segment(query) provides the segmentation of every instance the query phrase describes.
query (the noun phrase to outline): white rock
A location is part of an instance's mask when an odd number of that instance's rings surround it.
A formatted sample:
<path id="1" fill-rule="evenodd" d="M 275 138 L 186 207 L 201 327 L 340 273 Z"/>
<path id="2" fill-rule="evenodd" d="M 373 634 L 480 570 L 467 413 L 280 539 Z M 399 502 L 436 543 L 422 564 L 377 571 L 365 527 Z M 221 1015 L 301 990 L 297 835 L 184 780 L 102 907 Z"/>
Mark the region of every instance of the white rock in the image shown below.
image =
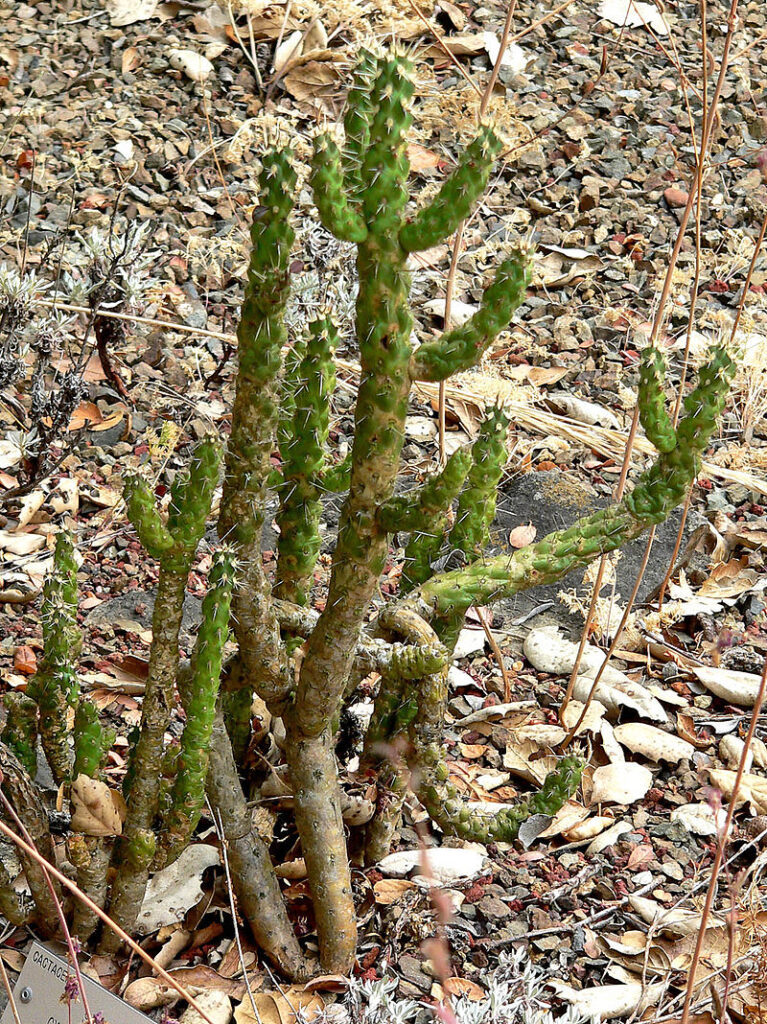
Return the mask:
<path id="1" fill-rule="evenodd" d="M 482 652 L 485 648 L 486 636 L 483 629 L 479 629 L 465 628 L 460 631 L 453 655 L 454 660 L 458 660 L 465 657 Z"/>
<path id="2" fill-rule="evenodd" d="M 484 851 L 468 848 L 430 848 L 423 854 L 418 851 L 401 851 L 389 855 L 378 863 L 377 868 L 386 877 L 405 878 L 416 869 L 419 875 L 430 875 L 438 884 L 449 886 L 461 881 L 472 881 L 484 872 L 488 863 L 488 859 Z M 425 862 L 428 866 L 428 872 L 424 871 Z"/>
<path id="3" fill-rule="evenodd" d="M 704 803 L 689 803 L 673 809 L 670 816 L 671 822 L 679 822 L 688 832 L 702 836 L 710 836 L 717 835 L 720 829 L 724 825 L 726 818 L 726 811 L 721 807 L 716 816 L 710 804 Z"/>
<path id="4" fill-rule="evenodd" d="M 406 437 L 422 442 L 431 440 L 437 436 L 438 430 L 437 424 L 433 418 L 427 416 L 413 415 L 407 417 L 405 427 Z"/>
<path id="5" fill-rule="evenodd" d="M 167 57 L 172 68 L 182 71 L 192 81 L 203 82 L 214 70 L 214 66 L 207 58 L 193 50 L 185 49 L 172 49 Z"/>

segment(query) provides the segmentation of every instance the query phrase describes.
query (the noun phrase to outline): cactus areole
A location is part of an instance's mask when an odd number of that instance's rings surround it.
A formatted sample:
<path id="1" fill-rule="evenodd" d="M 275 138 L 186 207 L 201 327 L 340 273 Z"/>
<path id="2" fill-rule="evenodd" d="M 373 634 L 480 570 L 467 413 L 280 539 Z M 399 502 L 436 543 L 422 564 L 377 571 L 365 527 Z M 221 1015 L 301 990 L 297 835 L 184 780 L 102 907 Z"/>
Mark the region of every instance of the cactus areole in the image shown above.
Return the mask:
<path id="1" fill-rule="evenodd" d="M 238 368 L 218 525 L 221 549 L 215 554 L 191 666 L 180 670 L 179 639 L 185 588 L 218 484 L 220 452 L 211 440 L 198 446 L 188 471 L 174 481 L 167 516 L 157 507 L 152 487 L 138 474 L 125 481 L 127 513 L 145 549 L 160 565 L 146 692 L 125 782 L 127 813 L 120 838 L 73 837 L 69 853 L 83 888 L 129 932 L 135 925 L 150 872 L 180 856 L 208 803 L 221 834 L 239 910 L 262 950 L 288 977 L 303 978 L 309 969 L 282 899 L 267 847 L 254 829 L 243 786 L 255 695 L 263 716 L 280 719 L 295 821 L 311 892 L 323 972 L 349 972 L 356 953 L 356 920 L 335 747 L 341 705 L 361 678 L 376 670 L 381 680 L 360 763 L 378 789 L 376 808 L 360 843 L 369 864 L 384 854 L 395 836 L 408 783 L 443 832 L 476 841 L 513 841 L 529 814 L 554 814 L 578 787 L 583 765 L 568 754 L 537 792 L 489 819 L 472 813 L 451 784 L 442 751 L 448 663 L 467 609 L 561 577 L 619 547 L 662 519 L 684 498 L 723 407 L 735 364 L 724 346 L 715 349 L 675 426 L 665 407 L 663 356 L 651 349 L 643 358 L 639 389 L 640 422 L 660 454 L 622 501 L 513 554 L 494 558 L 483 555 L 506 454 L 507 417 L 501 408 L 490 411 L 473 446 L 456 453 L 420 487 L 395 495 L 411 386 L 417 381 L 437 381 L 476 365 L 523 300 L 531 277 L 532 253 L 520 246 L 500 264 L 470 320 L 419 346 L 413 344 L 408 255 L 448 239 L 482 194 L 502 145 L 492 126 L 484 124 L 432 201 L 418 210 L 410 209 L 406 140 L 414 85 L 407 59 L 364 51 L 354 75 L 342 146 L 326 135 L 317 139 L 311 175 L 315 204 L 325 229 L 356 246 L 359 283 L 355 322 L 361 363 L 352 451 L 348 461 L 336 464 L 327 445 L 337 327 L 325 312 L 310 325 L 306 338 L 288 339 L 284 316 L 288 297 L 297 175 L 289 149 L 270 149 L 262 158 L 259 201 L 238 335 Z M 78 707 L 73 758 L 62 722 L 76 701 L 76 567 L 70 540 L 60 538 L 44 604 L 44 658 L 26 696 L 11 695 L 4 738 L 19 779 L 34 770 L 38 732 L 57 781 L 68 784 L 73 774 L 99 785 L 109 740 L 92 705 Z M 326 489 L 345 489 L 323 612 L 308 611 L 320 545 L 320 497 Z M 394 533 L 408 534 L 399 596 L 383 605 L 374 601 Z M 279 538 L 274 576 L 267 575 L 261 558 L 268 489 L 277 493 Z M 168 746 L 167 731 L 178 694 L 187 720 L 178 748 Z M 433 566 L 442 550 L 461 552 L 463 566 L 440 573 Z M 81 941 L 91 936 L 97 921 L 82 912 L 74 920 Z M 119 941 L 104 931 L 100 949 L 114 953 Z M 47 890 L 38 884 L 34 896 L 44 904 Z"/>

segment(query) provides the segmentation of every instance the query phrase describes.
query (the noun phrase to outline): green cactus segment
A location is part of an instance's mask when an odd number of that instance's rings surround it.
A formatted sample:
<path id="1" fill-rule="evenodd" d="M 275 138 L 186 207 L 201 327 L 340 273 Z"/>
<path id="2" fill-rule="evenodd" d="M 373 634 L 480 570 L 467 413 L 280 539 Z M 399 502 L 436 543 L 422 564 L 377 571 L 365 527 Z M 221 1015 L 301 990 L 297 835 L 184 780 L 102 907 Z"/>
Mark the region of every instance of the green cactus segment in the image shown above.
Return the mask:
<path id="1" fill-rule="evenodd" d="M 44 587 L 41 613 L 43 636 L 43 655 L 37 672 L 28 685 L 26 695 L 38 704 L 41 743 L 55 780 L 59 785 L 70 778 L 71 756 L 68 738 L 67 711 L 76 705 L 79 690 L 75 665 L 81 647 L 82 639 L 76 621 L 77 599 L 76 565 L 71 538 L 68 534 L 62 533 L 57 536 L 53 570 Z"/>
<path id="2" fill-rule="evenodd" d="M 204 533 L 207 517 L 210 511 L 214 491 L 218 483 L 221 454 L 220 446 L 211 439 L 205 439 L 195 449 L 188 471 L 178 475 L 171 489 L 171 499 L 168 511 L 167 527 L 173 539 L 174 547 L 189 564 Z M 186 567 L 182 563 L 178 569 Z"/>
<path id="3" fill-rule="evenodd" d="M 250 686 L 227 692 L 223 696 L 223 706 L 225 723 L 235 761 L 239 766 L 243 763 L 250 745 L 253 696 L 253 690 Z"/>
<path id="4" fill-rule="evenodd" d="M 500 407 L 496 407 L 485 417 L 472 451 L 473 461 L 459 499 L 455 523 L 449 537 L 449 545 L 452 549 L 461 551 L 470 558 L 476 558 L 489 542 L 489 528 L 495 516 L 497 489 L 507 461 L 506 442 L 510 420 Z"/>
<path id="5" fill-rule="evenodd" d="M 523 302 L 532 277 L 532 255 L 526 250 L 521 248 L 499 266 L 494 281 L 484 292 L 480 308 L 465 324 L 447 332 L 433 342 L 427 342 L 419 347 L 413 355 L 411 363 L 411 379 L 425 381 L 441 381 L 456 373 L 476 365 L 488 347 L 501 331 L 507 328 L 516 309 Z"/>
<path id="6" fill-rule="evenodd" d="M 351 450 L 340 462 L 326 467 L 323 472 L 321 481 L 323 489 L 329 493 L 341 493 L 347 490 L 350 486 L 352 455 Z"/>
<path id="7" fill-rule="evenodd" d="M 433 574 L 432 565 L 436 560 L 445 541 L 448 521 L 447 515 L 444 514 L 433 519 L 428 529 L 413 530 L 410 535 L 405 549 L 400 587 L 400 594 L 404 596 L 429 579 Z"/>
<path id="8" fill-rule="evenodd" d="M 107 757 L 115 738 L 115 731 L 103 729 L 96 706 L 90 700 L 80 700 L 75 711 L 74 730 L 74 744 L 75 750 L 73 779 L 82 774 L 90 778 L 98 778 L 106 763 Z"/>
<path id="9" fill-rule="evenodd" d="M 348 192 L 352 200 L 356 200 L 361 189 L 361 179 L 360 175 L 363 157 L 369 145 L 370 126 L 373 113 L 372 96 L 372 85 L 378 66 L 378 59 L 371 51 L 363 49 L 354 72 L 353 82 L 348 94 L 344 122 L 345 143 L 342 155 L 343 174 Z"/>
<path id="10" fill-rule="evenodd" d="M 3 700 L 6 710 L 6 720 L 1 737 L 2 741 L 16 756 L 30 776 L 34 780 L 37 769 L 38 705 L 27 693 L 10 692 L 4 695 Z"/>
<path id="11" fill-rule="evenodd" d="M 153 558 L 160 560 L 164 554 L 172 550 L 174 541 L 158 510 L 154 494 L 146 480 L 135 474 L 125 476 L 123 490 L 128 518 L 136 530 L 142 545 Z"/>
<path id="12" fill-rule="evenodd" d="M 737 369 L 737 361 L 726 344 L 722 343 L 713 348 L 709 361 L 700 368 L 698 384 L 685 398 L 683 404 L 687 414 L 680 423 L 677 432 L 679 443 L 693 446 L 699 455 L 705 448 L 725 407 L 729 391 L 729 386 Z"/>
<path id="13" fill-rule="evenodd" d="M 672 451 L 664 452 L 650 469 L 643 474 L 631 494 L 625 498 L 623 504 L 635 516 L 651 524 L 661 522 L 672 508 L 683 500 L 690 484 L 698 473 L 701 456 L 707 445 L 726 403 L 730 383 L 738 366 L 726 345 L 719 345 L 713 350 L 709 362 L 700 368 L 698 385 L 684 398 L 685 415 L 676 428 L 677 445 Z"/>
<path id="14" fill-rule="evenodd" d="M 435 246 L 452 234 L 469 215 L 474 204 L 486 189 L 493 163 L 503 148 L 502 142 L 490 126 L 485 125 L 464 152 L 457 166 L 431 203 L 417 214 L 413 220 L 403 226 L 400 232 L 400 243 L 407 252 L 423 250 Z"/>
<path id="15" fill-rule="evenodd" d="M 340 240 L 360 243 L 367 237 L 368 229 L 362 216 L 353 208 L 347 196 L 341 163 L 341 154 L 335 142 L 328 135 L 324 134 L 317 137 L 312 165 L 311 184 L 315 202 L 323 226 Z"/>
<path id="16" fill-rule="evenodd" d="M 430 645 L 424 644 L 414 645 L 392 644 L 389 664 L 384 671 L 384 675 L 391 680 L 410 681 L 419 679 L 426 675 L 437 673 L 444 668 L 448 660 L 448 653 L 440 643 L 434 643 Z"/>
<path id="17" fill-rule="evenodd" d="M 290 220 L 297 180 L 289 150 L 272 150 L 264 155 L 259 179 L 261 209 L 251 228 L 252 247 L 247 281 L 238 332 L 238 374 L 219 525 L 219 536 L 238 545 L 241 556 L 257 552 L 264 518 L 264 500 L 271 469 L 270 461 L 279 424 L 279 379 L 282 350 L 288 340 L 282 317 L 288 297 L 290 255 L 295 236 Z"/>
<path id="18" fill-rule="evenodd" d="M 676 432 L 666 408 L 664 386 L 667 370 L 667 362 L 662 352 L 650 345 L 643 352 L 639 378 L 638 401 L 640 421 L 647 437 L 659 452 L 670 452 L 675 448 L 677 441 Z"/>
<path id="19" fill-rule="evenodd" d="M 446 835 L 456 835 L 464 840 L 483 843 L 515 841 L 523 822 L 533 815 L 542 814 L 553 816 L 575 793 L 580 783 L 584 765 L 577 757 L 569 756 L 562 758 L 556 768 L 546 778 L 539 792 L 522 800 L 513 807 L 501 810 L 493 817 L 472 812 L 449 781 L 447 766 L 439 754 L 432 749 L 422 760 L 421 769 L 422 778 L 418 790 L 418 797 L 432 818 Z"/>
<path id="20" fill-rule="evenodd" d="M 218 551 L 212 566 L 209 579 L 209 589 L 202 606 L 202 619 L 197 640 L 192 674 L 182 696 L 186 714 L 186 720 L 177 761 L 176 776 L 172 791 L 170 812 L 165 819 L 158 846 L 156 866 L 162 866 L 173 861 L 186 847 L 199 821 L 204 802 L 210 742 L 215 716 L 224 649 L 229 630 L 230 607 L 234 575 L 234 557 L 229 549 Z"/>
<path id="21" fill-rule="evenodd" d="M 416 530 L 426 524 L 431 524 L 435 518 L 447 511 L 463 485 L 472 464 L 471 449 L 458 449 L 448 460 L 441 472 L 435 474 L 425 481 L 422 487 L 403 495 L 392 498 L 379 509 L 378 520 L 381 527 L 389 533 L 407 530 Z"/>
<path id="22" fill-rule="evenodd" d="M 730 381 L 737 366 L 728 351 L 721 347 L 716 349 L 709 363 L 701 369 L 699 384 L 685 400 L 686 415 L 677 426 L 678 443 L 673 451 L 661 453 L 655 463 L 640 476 L 632 492 L 620 503 L 584 518 L 567 530 L 554 533 L 535 544 L 513 553 L 475 562 L 461 569 L 435 576 L 420 587 L 423 614 L 442 616 L 511 596 L 523 589 L 555 582 L 574 569 L 585 566 L 601 555 L 616 550 L 637 537 L 651 526 L 664 520 L 684 498 L 697 472 L 701 453 L 705 450 L 725 403 Z"/>
<path id="23" fill-rule="evenodd" d="M 299 372 L 299 382 L 294 393 L 295 406 L 292 437 L 282 453 L 283 465 L 283 481 L 280 491 L 280 507 L 276 519 L 279 530 L 276 596 L 302 605 L 306 604 L 320 547 L 319 525 L 321 510 L 322 479 L 329 426 L 329 399 L 335 385 L 333 354 L 338 342 L 337 328 L 330 317 L 322 317 L 310 324 L 310 335 Z"/>
<path id="24" fill-rule="evenodd" d="M 156 838 L 153 832 L 149 830 L 141 830 L 124 846 L 124 856 L 127 863 L 135 872 L 146 872 L 155 855 L 156 847 Z"/>

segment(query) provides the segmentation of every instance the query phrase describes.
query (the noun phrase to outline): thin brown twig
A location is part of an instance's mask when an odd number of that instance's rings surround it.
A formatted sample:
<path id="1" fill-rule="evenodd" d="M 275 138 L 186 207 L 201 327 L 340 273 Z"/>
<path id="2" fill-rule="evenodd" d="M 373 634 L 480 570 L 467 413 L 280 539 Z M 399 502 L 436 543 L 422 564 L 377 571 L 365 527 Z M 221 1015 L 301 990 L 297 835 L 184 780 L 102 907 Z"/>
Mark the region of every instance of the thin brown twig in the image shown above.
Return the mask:
<path id="1" fill-rule="evenodd" d="M 630 615 L 645 573 L 657 527 L 652 526 L 648 535 L 642 562 L 637 573 L 634 585 L 621 618 L 603 662 L 597 672 L 578 719 L 570 729 L 561 745 L 562 749 L 566 749 L 572 741 L 583 722 L 593 701 L 598 686 L 614 652 L 617 648 Z M 583 636 L 588 636 L 588 629 L 584 627 Z M 574 671 L 578 666 L 577 659 Z M 582 648 L 579 652 L 582 658 Z M 574 681 L 571 676 L 571 681 L 574 686 Z M 569 688 L 570 694 L 573 688 Z"/>
<path id="2" fill-rule="evenodd" d="M 699 201 L 701 185 L 714 122 L 728 64 L 729 53 L 734 32 L 738 0 L 732 0 L 728 25 L 718 77 L 710 108 L 704 111 L 704 121 L 701 135 L 699 160 L 695 172 L 695 188 L 689 191 L 672 252 L 668 264 L 661 294 L 648 341 L 649 346 L 655 346 L 662 325 L 676 267 L 694 202 Z M 631 459 L 631 454 L 639 420 L 639 403 L 635 407 L 615 499 L 620 501 L 624 491 Z M 583 638 L 573 668 L 568 693 L 571 693 L 585 646 Z M 596 688 L 595 681 L 581 715 L 580 722 L 584 718 Z M 647 564 L 653 530 L 646 546 L 643 567 Z M 583 629 L 586 636 L 590 630 L 591 622 L 587 616 Z M 592 617 L 597 604 L 593 599 L 589 611 Z M 604 672 L 609 660 L 609 655 L 601 667 L 599 672 Z M 641 575 L 635 583 L 634 597 L 641 582 Z M 624 616 L 624 622 L 631 607 L 630 601 Z M 623 622 L 614 641 L 619 638 Z M 568 735 L 566 742 L 572 740 L 572 735 Z"/>
<path id="3" fill-rule="evenodd" d="M 695 984 L 695 975 L 701 956 L 703 943 L 717 888 L 717 882 L 722 866 L 725 850 L 730 835 L 740 787 L 767 689 L 767 659 L 765 659 L 758 692 L 754 704 L 748 729 L 729 800 L 725 822 L 718 836 L 715 856 L 700 922 L 694 951 L 688 970 L 689 974 L 680 1024 L 689 1024 L 690 1013 Z M 733 3 L 737 7 L 737 0 Z"/>
<path id="4" fill-rule="evenodd" d="M 82 1001 L 87 1024 L 93 1024 L 92 1015 L 90 1009 L 77 955 L 67 923 L 62 905 L 53 883 L 50 872 L 46 866 L 41 863 L 43 875 L 58 916 L 61 930 L 65 940 L 78 987 L 78 993 Z M 34 847 L 34 842 L 24 823 L 20 818 L 7 796 L 0 789 L 0 801 L 5 809 L 20 831 L 27 843 Z"/>
<path id="5" fill-rule="evenodd" d="M 46 871 L 94 912 L 106 926 L 115 932 L 130 949 L 165 982 L 200 1015 L 202 1020 L 209 1024 L 216 1024 L 193 996 L 146 952 L 72 881 L 50 863 L 31 845 L 14 832 L 7 824 L 0 819 L 0 832 L 33 859 Z"/>
<path id="6" fill-rule="evenodd" d="M 434 27 L 430 24 L 428 20 L 418 8 L 414 0 L 407 0 L 413 12 L 424 25 L 439 47 L 445 54 L 449 60 L 471 88 L 481 97 L 481 91 L 463 67 L 458 59 L 450 50 Z"/>
<path id="7" fill-rule="evenodd" d="M 511 680 L 506 667 L 502 652 L 487 620 L 486 614 L 483 609 L 476 608 L 477 614 L 486 636 L 489 645 L 498 663 L 504 683 L 504 699 L 507 704 L 511 698 Z"/>
<path id="8" fill-rule="evenodd" d="M 2 956 L 0 956 L 0 973 L 5 990 L 8 997 L 8 1003 L 14 1018 L 15 1024 L 22 1024 L 19 1015 L 14 996 L 13 990 L 10 983 Z"/>

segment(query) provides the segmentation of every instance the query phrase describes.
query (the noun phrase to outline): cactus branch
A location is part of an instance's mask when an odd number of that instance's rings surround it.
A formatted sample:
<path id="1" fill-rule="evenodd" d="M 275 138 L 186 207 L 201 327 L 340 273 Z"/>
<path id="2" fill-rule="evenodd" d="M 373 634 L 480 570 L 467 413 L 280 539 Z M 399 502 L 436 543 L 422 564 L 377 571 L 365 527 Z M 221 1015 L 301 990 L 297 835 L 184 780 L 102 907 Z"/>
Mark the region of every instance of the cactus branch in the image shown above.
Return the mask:
<path id="1" fill-rule="evenodd" d="M 243 671 L 236 675 L 243 685 L 257 685 L 262 698 L 278 709 L 288 699 L 292 683 L 271 603 L 271 591 L 261 563 L 261 538 L 265 512 L 266 490 L 271 477 L 271 457 L 281 421 L 279 412 L 281 353 L 287 339 L 283 315 L 289 292 L 290 254 L 295 236 L 290 219 L 297 178 L 288 149 L 265 153 L 259 178 L 261 210 L 252 223 L 250 264 L 238 332 L 238 372 L 218 531 L 221 540 L 234 544 L 240 565 L 240 584 L 233 598 L 233 620 Z"/>
<path id="2" fill-rule="evenodd" d="M 187 718 L 182 736 L 171 797 L 171 806 L 160 833 L 154 867 L 163 867 L 175 860 L 188 844 L 197 825 L 203 808 L 210 741 L 214 720 L 223 659 L 224 645 L 227 639 L 234 570 L 233 557 L 230 551 L 221 550 L 214 560 L 209 579 L 209 589 L 202 606 L 202 618 L 193 660 L 193 670 L 181 694 Z"/>
<path id="3" fill-rule="evenodd" d="M 413 220 L 405 224 L 399 235 L 401 245 L 408 253 L 433 247 L 453 233 L 468 216 L 473 205 L 486 189 L 493 162 L 503 149 L 502 142 L 489 125 L 481 128 L 479 134 L 465 150 L 457 166 L 431 203 L 419 212 Z"/>
<path id="4" fill-rule="evenodd" d="M 727 349 L 721 346 L 714 351 L 708 364 L 701 369 L 698 385 L 685 400 L 686 414 L 677 427 L 678 444 L 674 450 L 661 453 L 654 464 L 640 476 L 633 490 L 623 501 L 582 519 L 567 530 L 553 533 L 536 544 L 515 552 L 475 562 L 461 569 L 438 575 L 423 584 L 418 594 L 424 614 L 442 616 L 508 597 L 523 589 L 554 582 L 574 569 L 588 564 L 596 558 L 625 545 L 653 525 L 663 521 L 683 499 L 697 472 L 700 456 L 706 447 L 725 402 L 730 380 L 735 370 L 735 362 Z"/>
<path id="5" fill-rule="evenodd" d="M 286 911 L 267 848 L 252 828 L 251 817 L 240 783 L 222 713 L 219 707 L 214 720 L 210 746 L 210 767 L 206 786 L 208 795 L 227 844 L 228 858 L 240 912 L 247 921 L 258 944 L 272 961 L 291 979 L 300 980 L 306 976 L 306 966 Z"/>
<path id="6" fill-rule="evenodd" d="M 38 707 L 36 702 L 27 694 L 16 692 L 10 692 L 4 695 L 3 700 L 6 710 L 6 720 L 1 737 L 2 741 L 19 760 L 30 776 L 34 779 L 37 769 Z"/>
<path id="7" fill-rule="evenodd" d="M 310 335 L 298 374 L 298 383 L 294 392 L 294 418 L 290 441 L 283 447 L 283 479 L 280 491 L 280 507 L 276 519 L 279 530 L 276 597 L 302 604 L 306 604 L 321 541 L 319 532 L 321 484 L 329 425 L 329 399 L 335 385 L 333 355 L 338 339 L 337 328 L 330 317 L 324 315 L 309 325 Z"/>
<path id="8" fill-rule="evenodd" d="M 360 243 L 366 239 L 368 230 L 363 218 L 352 206 L 347 197 L 341 163 L 341 154 L 335 142 L 328 136 L 324 134 L 317 137 L 312 167 L 311 184 L 315 202 L 322 224 L 337 238 L 344 241 Z"/>
<path id="9" fill-rule="evenodd" d="M 514 312 L 523 301 L 532 276 L 532 255 L 524 249 L 518 249 L 514 256 L 504 261 L 498 268 L 494 281 L 484 292 L 480 308 L 466 323 L 445 333 L 435 341 L 422 344 L 412 356 L 410 373 L 413 380 L 439 382 L 456 373 L 476 365 L 493 340 L 509 325 Z"/>
<path id="10" fill-rule="evenodd" d="M 458 449 L 448 460 L 443 469 L 426 480 L 420 489 L 390 499 L 378 510 L 378 522 L 383 529 L 390 533 L 407 530 L 411 531 L 433 522 L 434 518 L 447 510 L 461 489 L 472 464 L 472 457 L 470 449 Z"/>
<path id="11" fill-rule="evenodd" d="M 637 401 L 639 409 L 640 422 L 648 438 L 659 452 L 671 452 L 677 444 L 676 432 L 666 407 L 666 401 L 663 387 L 667 372 L 667 362 L 662 352 L 653 346 L 647 346 L 642 355 Z"/>

